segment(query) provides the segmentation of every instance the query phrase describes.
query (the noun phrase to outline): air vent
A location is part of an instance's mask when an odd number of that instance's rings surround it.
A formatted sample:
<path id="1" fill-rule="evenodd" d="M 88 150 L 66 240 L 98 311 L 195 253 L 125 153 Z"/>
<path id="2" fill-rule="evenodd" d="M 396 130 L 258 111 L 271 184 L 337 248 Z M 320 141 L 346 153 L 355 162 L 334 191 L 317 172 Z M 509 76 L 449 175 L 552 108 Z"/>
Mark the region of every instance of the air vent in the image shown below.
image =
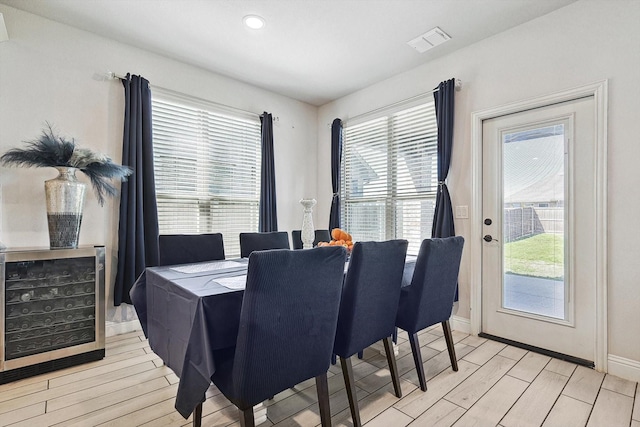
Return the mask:
<path id="1" fill-rule="evenodd" d="M 451 38 L 451 37 L 438 27 L 436 27 L 431 30 L 416 38 L 406 43 L 420 53 L 423 53 L 445 42 Z"/>

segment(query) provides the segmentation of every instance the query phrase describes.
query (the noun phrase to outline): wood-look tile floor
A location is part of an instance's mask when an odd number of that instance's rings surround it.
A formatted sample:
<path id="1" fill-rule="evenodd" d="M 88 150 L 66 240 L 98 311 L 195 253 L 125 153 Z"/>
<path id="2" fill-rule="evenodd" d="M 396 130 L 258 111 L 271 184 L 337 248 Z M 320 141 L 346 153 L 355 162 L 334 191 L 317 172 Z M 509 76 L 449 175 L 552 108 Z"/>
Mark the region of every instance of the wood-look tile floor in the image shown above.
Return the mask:
<path id="1" fill-rule="evenodd" d="M 397 361 L 401 377 L 403 398 L 395 398 L 385 358 L 374 348 L 367 349 L 363 360 L 354 359 L 353 364 L 362 421 L 367 427 L 436 426 L 537 426 L 640 427 L 640 392 L 636 383 L 517 348 L 453 331 L 460 371 L 454 373 L 450 367 L 444 339 L 439 325 L 419 334 L 429 391 L 423 393 L 417 386 L 417 377 L 406 335 L 400 335 Z M 51 426 L 191 426 L 191 419 L 185 420 L 173 409 L 178 379 L 150 349 L 141 331 L 108 338 L 105 359 L 0 386 L 0 426 L 30 427 Z M 310 380 L 279 394 L 266 403 L 268 419 L 262 426 L 317 426 L 319 422 L 314 381 Z M 203 408 L 203 426 L 238 426 L 237 411 L 212 385 Z M 338 365 L 330 368 L 329 385 L 334 426 L 352 426 L 341 370 Z"/>

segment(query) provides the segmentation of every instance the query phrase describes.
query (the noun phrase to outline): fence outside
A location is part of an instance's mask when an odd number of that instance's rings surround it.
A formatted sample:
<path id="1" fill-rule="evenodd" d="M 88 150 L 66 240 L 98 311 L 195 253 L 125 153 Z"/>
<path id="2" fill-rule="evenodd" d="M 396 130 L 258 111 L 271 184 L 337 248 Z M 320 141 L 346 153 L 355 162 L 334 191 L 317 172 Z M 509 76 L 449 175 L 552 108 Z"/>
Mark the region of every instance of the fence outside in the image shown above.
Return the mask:
<path id="1" fill-rule="evenodd" d="M 505 243 L 515 241 L 524 238 L 543 233 L 549 233 L 560 234 L 564 232 L 564 207 L 517 207 L 515 208 L 504 208 L 504 239 Z"/>

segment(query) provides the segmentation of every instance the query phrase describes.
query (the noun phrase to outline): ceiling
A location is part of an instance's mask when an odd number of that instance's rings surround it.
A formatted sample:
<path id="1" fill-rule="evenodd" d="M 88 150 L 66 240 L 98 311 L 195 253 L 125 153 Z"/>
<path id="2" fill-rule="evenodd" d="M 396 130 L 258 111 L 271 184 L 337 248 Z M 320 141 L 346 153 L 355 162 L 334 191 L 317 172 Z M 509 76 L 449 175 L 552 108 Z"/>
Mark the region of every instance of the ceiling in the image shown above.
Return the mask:
<path id="1" fill-rule="evenodd" d="M 4 4 L 227 76 L 296 99 L 318 106 L 425 63 L 562 7 L 577 0 L 0 0 Z M 422 54 L 405 44 L 436 26 L 451 36 L 451 40 Z M 261 30 L 251 30 L 243 26 L 242 18 L 249 14 L 257 14 L 266 19 L 266 26 Z"/>

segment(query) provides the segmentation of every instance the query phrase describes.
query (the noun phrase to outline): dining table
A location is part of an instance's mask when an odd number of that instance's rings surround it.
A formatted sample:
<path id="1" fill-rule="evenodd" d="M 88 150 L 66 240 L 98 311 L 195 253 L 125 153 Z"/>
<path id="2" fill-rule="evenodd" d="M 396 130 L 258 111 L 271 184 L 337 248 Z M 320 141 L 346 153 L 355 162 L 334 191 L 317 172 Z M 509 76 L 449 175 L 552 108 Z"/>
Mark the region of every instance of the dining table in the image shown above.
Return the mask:
<path id="1" fill-rule="evenodd" d="M 179 378 L 175 409 L 186 419 L 203 400 L 216 368 L 214 353 L 218 350 L 235 346 L 238 332 L 240 316 L 248 266 L 248 258 L 241 258 L 146 268 L 134 284 L 130 292 L 131 299 L 150 347 Z M 409 285 L 415 268 L 416 256 L 406 256 L 402 287 Z M 345 264 L 345 274 L 348 269 L 348 260 Z"/>

